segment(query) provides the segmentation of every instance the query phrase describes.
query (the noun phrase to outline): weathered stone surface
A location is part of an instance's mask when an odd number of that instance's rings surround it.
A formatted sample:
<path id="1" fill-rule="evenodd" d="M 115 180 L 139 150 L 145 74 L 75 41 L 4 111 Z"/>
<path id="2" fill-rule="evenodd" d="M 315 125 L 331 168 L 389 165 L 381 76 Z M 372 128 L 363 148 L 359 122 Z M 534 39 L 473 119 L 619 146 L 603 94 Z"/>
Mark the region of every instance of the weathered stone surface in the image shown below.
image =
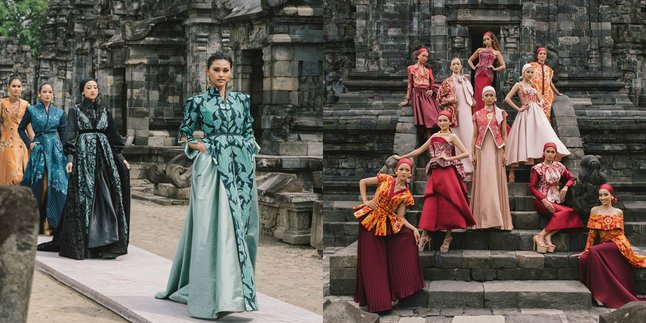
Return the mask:
<path id="1" fill-rule="evenodd" d="M 460 308 L 467 307 L 471 308 L 476 307 L 484 307 L 484 293 L 483 284 L 478 282 L 448 281 L 440 280 L 430 282 L 428 289 L 429 297 L 429 306 L 433 308 Z"/>
<path id="2" fill-rule="evenodd" d="M 484 289 L 484 296 L 485 302 L 484 307 L 491 308 L 541 308 L 564 309 L 585 309 L 590 307 L 590 292 L 584 285 L 577 281 L 543 281 L 539 282 L 529 281 L 492 281 L 483 283 Z"/>
<path id="3" fill-rule="evenodd" d="M 346 301 L 347 302 L 335 302 L 327 306 L 324 310 L 323 321 L 331 323 L 374 323 L 379 322 L 379 315 L 374 313 L 365 312 L 353 306 L 353 305 Z"/>
<path id="4" fill-rule="evenodd" d="M 599 315 L 599 323 L 618 323 L 641 322 L 646 322 L 646 303 L 634 301 L 626 304 L 620 308 L 612 312 Z"/>
<path id="5" fill-rule="evenodd" d="M 0 322 L 26 322 L 32 282 L 36 250 L 39 217 L 36 208 L 36 203 L 30 189 L 22 186 L 0 186 L 0 287 Z"/>

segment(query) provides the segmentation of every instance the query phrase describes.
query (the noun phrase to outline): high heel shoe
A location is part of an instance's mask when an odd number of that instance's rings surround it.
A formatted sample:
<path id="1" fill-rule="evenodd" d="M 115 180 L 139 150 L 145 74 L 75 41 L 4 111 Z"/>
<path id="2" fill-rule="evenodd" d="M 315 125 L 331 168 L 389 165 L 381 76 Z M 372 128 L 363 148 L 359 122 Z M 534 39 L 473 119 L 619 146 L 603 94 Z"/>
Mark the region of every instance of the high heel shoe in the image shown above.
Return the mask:
<path id="1" fill-rule="evenodd" d="M 49 224 L 47 219 L 46 217 L 43 223 L 43 234 L 46 236 L 52 236 L 53 234 L 53 229 Z"/>
<path id="2" fill-rule="evenodd" d="M 508 182 L 510 183 L 514 183 L 515 181 L 515 172 L 510 171 L 508 175 Z"/>
<path id="3" fill-rule="evenodd" d="M 544 254 L 546 253 L 548 249 L 547 245 L 545 245 L 545 242 L 540 239 L 539 235 L 534 235 L 533 238 L 533 245 L 534 251 L 538 252 L 539 253 Z"/>
<path id="4" fill-rule="evenodd" d="M 427 236 L 422 236 L 419 241 L 418 246 L 418 251 L 420 252 L 424 251 L 425 248 L 428 243 L 428 246 L 430 251 L 430 246 L 431 238 Z"/>
<path id="5" fill-rule="evenodd" d="M 441 246 L 440 247 L 440 252 L 448 252 L 449 250 L 450 244 L 452 241 L 452 236 L 450 237 L 445 237 L 445 238 Z"/>
<path id="6" fill-rule="evenodd" d="M 556 245 L 550 242 L 548 242 L 546 241 L 547 248 L 547 252 L 549 253 L 553 253 L 555 251 Z"/>

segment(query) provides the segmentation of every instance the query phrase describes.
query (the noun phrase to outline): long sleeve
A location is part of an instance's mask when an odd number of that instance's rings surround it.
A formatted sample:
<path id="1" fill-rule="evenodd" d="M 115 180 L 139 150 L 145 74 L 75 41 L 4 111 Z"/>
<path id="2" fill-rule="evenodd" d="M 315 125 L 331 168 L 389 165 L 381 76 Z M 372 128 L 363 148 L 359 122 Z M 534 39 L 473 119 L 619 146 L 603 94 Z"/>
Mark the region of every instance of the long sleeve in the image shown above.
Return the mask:
<path id="1" fill-rule="evenodd" d="M 31 114 L 29 110 L 30 109 L 28 109 L 23 116 L 19 125 L 18 130 L 19 135 L 25 144 L 28 150 L 29 149 L 31 145 L 32 141 L 30 140 L 26 130 L 28 125 L 31 123 Z"/>
<path id="2" fill-rule="evenodd" d="M 584 250 L 585 251 L 589 250 L 594 244 L 595 241 L 598 234 L 598 230 L 596 229 L 589 229 L 589 231 L 588 236 L 586 240 L 586 244 Z"/>
<path id="3" fill-rule="evenodd" d="M 250 96 L 245 94 L 245 98 L 243 102 L 244 115 L 243 128 L 243 135 L 246 146 L 247 144 L 251 149 L 253 154 L 257 154 L 260 150 L 260 146 L 256 143 L 253 128 L 253 116 L 251 115 Z"/>
<path id="4" fill-rule="evenodd" d="M 106 129 L 106 136 L 110 145 L 113 150 L 117 155 L 117 158 L 121 161 L 125 160 L 124 156 L 121 153 L 125 145 L 125 144 L 114 124 L 114 120 L 108 108 L 104 108 L 107 113 L 108 125 Z"/>
<path id="5" fill-rule="evenodd" d="M 78 127 L 77 123 L 78 117 L 78 109 L 76 107 L 69 109 L 67 121 L 67 126 L 62 140 L 64 152 L 67 158 L 67 162 L 73 162 L 76 151 L 76 143 L 78 135 Z"/>
<path id="6" fill-rule="evenodd" d="M 452 105 L 447 102 L 448 99 L 451 95 L 451 86 L 450 82 L 452 82 L 450 78 L 447 78 L 447 79 L 443 81 L 439 89 L 437 96 L 437 100 L 439 104 L 446 107 Z"/>
<path id="7" fill-rule="evenodd" d="M 187 100 L 184 110 L 184 114 L 182 122 L 180 125 L 179 130 L 180 141 L 179 142 L 184 148 L 186 155 L 191 159 L 197 156 L 198 152 L 189 148 L 188 143 L 198 143 L 198 140 L 194 138 L 193 133 L 198 125 L 201 121 L 201 117 L 199 113 L 199 107 L 202 102 L 203 98 L 199 97 L 192 97 Z M 182 141 L 182 137 L 186 137 L 186 141 Z"/>
<path id="8" fill-rule="evenodd" d="M 540 179 L 540 177 L 536 170 L 532 169 L 530 175 L 529 190 L 531 194 L 535 196 L 538 200 L 543 200 L 546 196 L 543 194 L 536 188 L 539 183 Z"/>
<path id="9" fill-rule="evenodd" d="M 431 68 L 429 66 L 427 69 L 429 73 L 429 88 L 432 87 L 435 82 L 433 73 Z"/>
<path id="10" fill-rule="evenodd" d="M 61 139 L 62 139 L 65 133 L 67 126 L 67 121 L 66 117 L 64 113 L 62 113 L 59 119 L 59 121 L 57 127 L 57 131 Z"/>
<path id="11" fill-rule="evenodd" d="M 565 168 L 563 173 L 561 175 L 562 180 L 564 178 L 567 180 L 565 184 L 565 186 L 566 186 L 570 187 L 574 185 L 576 180 L 575 178 L 567 168 Z"/>

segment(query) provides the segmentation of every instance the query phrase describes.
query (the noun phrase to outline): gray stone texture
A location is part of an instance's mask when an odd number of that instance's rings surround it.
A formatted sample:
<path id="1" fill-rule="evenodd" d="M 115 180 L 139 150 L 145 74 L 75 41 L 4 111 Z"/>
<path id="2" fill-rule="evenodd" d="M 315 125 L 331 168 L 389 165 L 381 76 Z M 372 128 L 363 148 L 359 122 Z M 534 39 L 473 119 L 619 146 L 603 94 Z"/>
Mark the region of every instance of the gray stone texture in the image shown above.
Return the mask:
<path id="1" fill-rule="evenodd" d="M 326 306 L 324 309 L 324 313 L 323 318 L 324 322 L 337 323 L 375 323 L 380 322 L 379 315 L 360 310 L 348 302 L 335 302 Z"/>
<path id="2" fill-rule="evenodd" d="M 646 304 L 643 302 L 639 302 L 635 301 L 626 304 L 620 308 L 613 312 L 603 314 L 599 315 L 599 323 L 619 323 L 638 322 L 642 322 L 646 321 Z"/>
<path id="3" fill-rule="evenodd" d="M 467 307 L 471 308 L 484 307 L 484 291 L 482 283 L 476 282 L 446 281 L 440 280 L 430 282 L 428 289 L 429 297 L 429 306 L 433 308 L 460 308 Z"/>
<path id="4" fill-rule="evenodd" d="M 36 207 L 36 203 L 30 189 L 22 186 L 0 186 L 0 287 L 0 322 L 26 322 L 32 283 L 37 241 L 39 216 Z"/>

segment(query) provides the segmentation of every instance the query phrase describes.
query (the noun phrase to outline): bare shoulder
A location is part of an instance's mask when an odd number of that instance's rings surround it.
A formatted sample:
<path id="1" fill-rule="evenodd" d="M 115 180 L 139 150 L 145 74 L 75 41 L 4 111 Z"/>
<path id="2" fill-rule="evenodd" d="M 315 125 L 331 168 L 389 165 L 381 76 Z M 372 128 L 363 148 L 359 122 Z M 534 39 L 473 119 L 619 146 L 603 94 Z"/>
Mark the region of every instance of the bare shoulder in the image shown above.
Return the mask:
<path id="1" fill-rule="evenodd" d="M 615 214 L 623 216 L 623 210 L 615 207 L 613 207 L 613 212 L 615 212 Z"/>

